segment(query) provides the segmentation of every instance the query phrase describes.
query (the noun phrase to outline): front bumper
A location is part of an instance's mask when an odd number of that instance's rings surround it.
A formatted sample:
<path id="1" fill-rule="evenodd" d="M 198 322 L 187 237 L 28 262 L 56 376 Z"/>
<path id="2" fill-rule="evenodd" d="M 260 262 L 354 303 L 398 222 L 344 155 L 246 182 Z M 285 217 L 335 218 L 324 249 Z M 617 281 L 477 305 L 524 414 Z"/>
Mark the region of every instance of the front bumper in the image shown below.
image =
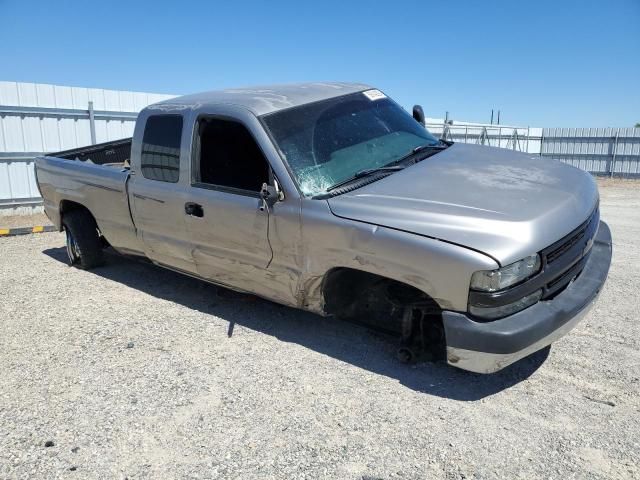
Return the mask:
<path id="1" fill-rule="evenodd" d="M 563 291 L 552 299 L 547 301 L 542 301 L 520 312 L 499 320 L 488 322 L 478 322 L 459 312 L 443 311 L 443 319 L 447 348 L 447 362 L 452 366 L 479 373 L 493 373 L 547 346 L 570 331 L 590 309 L 600 292 L 606 280 L 611 261 L 612 251 L 611 233 L 607 224 L 601 221 L 599 226 L 589 258 L 579 276 Z"/>

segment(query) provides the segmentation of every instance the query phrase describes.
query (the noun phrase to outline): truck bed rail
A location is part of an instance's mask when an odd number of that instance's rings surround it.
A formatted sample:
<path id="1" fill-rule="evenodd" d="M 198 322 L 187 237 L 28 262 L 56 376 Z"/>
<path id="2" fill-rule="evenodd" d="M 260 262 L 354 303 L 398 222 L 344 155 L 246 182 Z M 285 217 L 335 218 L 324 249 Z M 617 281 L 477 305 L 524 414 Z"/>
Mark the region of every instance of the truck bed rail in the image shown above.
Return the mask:
<path id="1" fill-rule="evenodd" d="M 128 165 L 130 160 L 131 146 L 132 138 L 127 138 L 119 140 L 112 141 L 94 145 L 67 150 L 46 155 L 69 160 L 89 161 L 97 165 L 116 164 Z"/>

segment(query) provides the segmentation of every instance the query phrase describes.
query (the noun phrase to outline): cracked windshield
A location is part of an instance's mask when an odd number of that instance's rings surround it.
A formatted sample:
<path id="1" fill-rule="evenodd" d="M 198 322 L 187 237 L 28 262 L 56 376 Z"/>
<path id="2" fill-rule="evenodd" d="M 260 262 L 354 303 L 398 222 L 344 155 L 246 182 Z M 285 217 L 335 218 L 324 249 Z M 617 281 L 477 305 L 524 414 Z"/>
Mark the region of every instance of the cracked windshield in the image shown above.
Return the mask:
<path id="1" fill-rule="evenodd" d="M 264 121 L 295 177 L 302 192 L 308 196 L 318 195 L 364 171 L 389 165 L 405 156 L 414 149 L 426 145 L 437 145 L 438 141 L 407 112 L 377 89 L 361 92 L 289 109 L 264 116 Z"/>

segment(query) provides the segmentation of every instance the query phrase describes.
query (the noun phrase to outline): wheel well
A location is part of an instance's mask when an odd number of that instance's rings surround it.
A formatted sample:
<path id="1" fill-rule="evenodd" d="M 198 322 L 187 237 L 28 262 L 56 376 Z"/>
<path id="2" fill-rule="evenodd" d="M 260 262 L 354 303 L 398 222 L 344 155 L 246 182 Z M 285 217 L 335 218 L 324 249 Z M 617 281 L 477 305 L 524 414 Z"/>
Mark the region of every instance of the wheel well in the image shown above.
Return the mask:
<path id="1" fill-rule="evenodd" d="M 399 331 L 402 311 L 406 306 L 414 306 L 435 319 L 440 318 L 441 314 L 441 308 L 428 294 L 412 286 L 399 281 L 371 273 L 345 267 L 333 269 L 326 274 L 323 283 L 323 295 L 326 312 L 335 316 L 359 320 L 367 324 L 371 323 L 373 327 L 394 331 Z"/>
<path id="2" fill-rule="evenodd" d="M 60 223 L 60 227 L 63 231 L 63 223 L 64 215 L 72 211 L 79 211 L 79 210 L 87 212 L 91 217 L 97 225 L 96 219 L 88 208 L 81 204 L 70 200 L 64 200 L 60 203 L 60 207 L 59 209 L 61 222 Z"/>
<path id="3" fill-rule="evenodd" d="M 60 209 L 59 209 L 61 220 L 61 230 L 64 228 L 62 220 L 64 219 L 64 215 L 72 211 L 84 211 L 91 216 L 97 228 L 100 235 L 102 235 L 96 221 L 95 217 L 88 208 L 81 204 L 70 200 L 63 200 L 60 205 Z"/>
<path id="4" fill-rule="evenodd" d="M 86 211 L 93 217 L 91 213 L 88 208 L 81 204 L 70 200 L 64 200 L 60 203 L 60 207 L 59 209 L 61 217 L 63 217 L 65 213 L 76 210 L 82 210 Z"/>

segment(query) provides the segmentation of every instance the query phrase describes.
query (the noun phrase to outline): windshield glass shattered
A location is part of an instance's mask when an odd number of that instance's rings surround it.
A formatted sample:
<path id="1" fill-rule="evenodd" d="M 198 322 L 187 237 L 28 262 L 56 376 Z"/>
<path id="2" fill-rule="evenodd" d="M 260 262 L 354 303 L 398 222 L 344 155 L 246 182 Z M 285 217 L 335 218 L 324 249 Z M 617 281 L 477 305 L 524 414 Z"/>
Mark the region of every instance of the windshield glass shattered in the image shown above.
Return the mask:
<path id="1" fill-rule="evenodd" d="M 404 109 L 377 90 L 370 90 L 284 110 L 263 116 L 263 120 L 285 160 L 288 164 L 300 188 L 305 195 L 312 196 L 325 192 L 332 187 L 354 176 L 357 172 L 382 167 L 402 158 L 414 148 L 426 145 L 438 145 L 438 140 L 419 124 Z"/>

